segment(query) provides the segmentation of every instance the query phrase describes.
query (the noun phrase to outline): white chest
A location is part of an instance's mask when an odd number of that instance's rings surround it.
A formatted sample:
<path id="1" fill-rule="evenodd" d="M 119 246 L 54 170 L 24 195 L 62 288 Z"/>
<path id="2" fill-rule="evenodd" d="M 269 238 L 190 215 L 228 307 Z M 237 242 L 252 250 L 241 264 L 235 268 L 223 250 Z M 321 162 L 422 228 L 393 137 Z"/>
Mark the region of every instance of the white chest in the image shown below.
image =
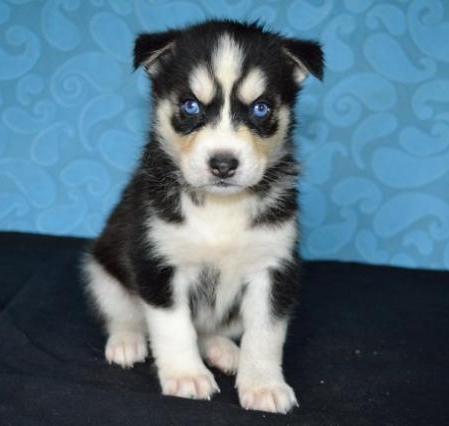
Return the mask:
<path id="1" fill-rule="evenodd" d="M 234 273 L 243 274 L 250 273 L 264 268 L 276 266 L 280 259 L 288 257 L 296 237 L 296 225 L 293 220 L 277 227 L 251 227 L 251 220 L 255 207 L 254 200 L 248 197 L 239 199 L 207 199 L 203 205 L 195 205 L 188 197 L 184 197 L 182 201 L 183 213 L 186 220 L 181 224 L 172 224 L 156 219 L 151 222 L 150 227 L 151 238 L 155 245 L 158 252 L 171 263 L 180 267 L 193 267 L 208 264 L 218 267 L 222 271 L 232 269 Z"/>

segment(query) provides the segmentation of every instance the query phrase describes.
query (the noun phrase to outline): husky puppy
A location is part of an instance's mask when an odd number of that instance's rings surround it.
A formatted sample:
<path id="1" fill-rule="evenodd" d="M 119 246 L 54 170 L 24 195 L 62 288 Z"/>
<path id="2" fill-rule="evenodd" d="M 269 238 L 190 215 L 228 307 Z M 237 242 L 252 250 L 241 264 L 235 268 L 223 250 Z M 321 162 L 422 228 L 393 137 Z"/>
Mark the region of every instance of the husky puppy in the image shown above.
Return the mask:
<path id="1" fill-rule="evenodd" d="M 93 244 L 84 262 L 88 292 L 105 324 L 108 337 L 105 350 L 106 361 L 128 367 L 147 358 L 150 344 L 163 394 L 188 398 L 209 399 L 219 388 L 205 363 L 235 376 L 241 406 L 248 409 L 285 413 L 297 404 L 294 390 L 283 380 L 282 355 L 288 320 L 297 292 L 299 266 L 297 252 L 297 185 L 298 165 L 295 159 L 292 132 L 295 123 L 293 108 L 302 83 L 310 73 L 321 79 L 323 71 L 323 55 L 319 43 L 288 38 L 267 31 L 258 24 L 213 20 L 179 30 L 140 35 L 135 42 L 134 67 L 144 67 L 152 81 L 152 129 L 139 164 L 100 236 Z"/>

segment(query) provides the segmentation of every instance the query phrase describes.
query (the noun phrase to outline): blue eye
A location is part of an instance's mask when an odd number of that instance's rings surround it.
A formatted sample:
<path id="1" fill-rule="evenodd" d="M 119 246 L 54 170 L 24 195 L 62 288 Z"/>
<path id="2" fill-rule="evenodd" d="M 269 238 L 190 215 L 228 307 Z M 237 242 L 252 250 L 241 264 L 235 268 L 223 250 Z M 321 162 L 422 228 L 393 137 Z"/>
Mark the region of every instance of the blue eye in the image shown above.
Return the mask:
<path id="1" fill-rule="evenodd" d="M 181 106 L 182 111 L 186 114 L 191 116 L 198 115 L 200 112 L 200 106 L 198 102 L 192 99 L 191 99 L 184 101 Z"/>
<path id="2" fill-rule="evenodd" d="M 258 102 L 253 105 L 252 110 L 253 115 L 258 118 L 267 118 L 271 110 L 267 103 L 263 102 Z"/>

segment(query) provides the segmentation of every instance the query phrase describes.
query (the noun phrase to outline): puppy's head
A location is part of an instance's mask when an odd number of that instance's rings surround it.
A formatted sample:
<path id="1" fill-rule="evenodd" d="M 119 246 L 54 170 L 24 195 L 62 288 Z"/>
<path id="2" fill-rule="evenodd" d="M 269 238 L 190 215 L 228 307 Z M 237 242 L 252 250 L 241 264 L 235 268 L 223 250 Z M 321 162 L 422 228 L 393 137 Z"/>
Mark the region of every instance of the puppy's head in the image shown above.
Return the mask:
<path id="1" fill-rule="evenodd" d="M 211 21 L 182 30 L 151 34 L 142 34 L 136 39 L 134 63 L 135 67 L 143 66 L 152 78 L 155 107 L 154 129 L 164 149 L 179 167 L 186 182 L 193 187 L 216 193 L 227 194 L 235 193 L 255 185 L 263 178 L 268 168 L 282 157 L 291 125 L 293 104 L 303 81 L 310 73 L 321 79 L 323 71 L 323 56 L 321 48 L 317 43 L 286 38 L 266 31 L 257 24 L 242 24 L 230 21 Z"/>

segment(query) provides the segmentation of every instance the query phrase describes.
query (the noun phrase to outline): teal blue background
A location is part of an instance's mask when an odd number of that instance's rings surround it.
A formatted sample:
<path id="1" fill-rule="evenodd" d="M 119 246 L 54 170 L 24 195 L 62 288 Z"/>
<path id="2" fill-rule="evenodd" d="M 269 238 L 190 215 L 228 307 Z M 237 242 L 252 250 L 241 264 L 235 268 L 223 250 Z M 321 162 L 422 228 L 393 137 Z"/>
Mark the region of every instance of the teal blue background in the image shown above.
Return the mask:
<path id="1" fill-rule="evenodd" d="M 247 19 L 261 18 L 272 28 L 291 36 L 320 39 L 325 47 L 327 71 L 324 83 L 309 78 L 297 110 L 300 126 L 297 136 L 299 151 L 304 163 L 302 233 L 302 248 L 305 258 L 346 260 L 430 268 L 449 268 L 449 5 L 441 0 L 385 1 L 359 0 L 294 0 L 290 1 L 248 0 L 161 1 L 51 0 L 44 1 L 2 0 L 0 9 L 0 229 L 71 235 L 93 236 L 98 233 L 135 163 L 149 123 L 149 87 L 143 72 L 132 73 L 130 67 L 133 38 L 140 31 L 155 31 L 213 16 Z"/>

